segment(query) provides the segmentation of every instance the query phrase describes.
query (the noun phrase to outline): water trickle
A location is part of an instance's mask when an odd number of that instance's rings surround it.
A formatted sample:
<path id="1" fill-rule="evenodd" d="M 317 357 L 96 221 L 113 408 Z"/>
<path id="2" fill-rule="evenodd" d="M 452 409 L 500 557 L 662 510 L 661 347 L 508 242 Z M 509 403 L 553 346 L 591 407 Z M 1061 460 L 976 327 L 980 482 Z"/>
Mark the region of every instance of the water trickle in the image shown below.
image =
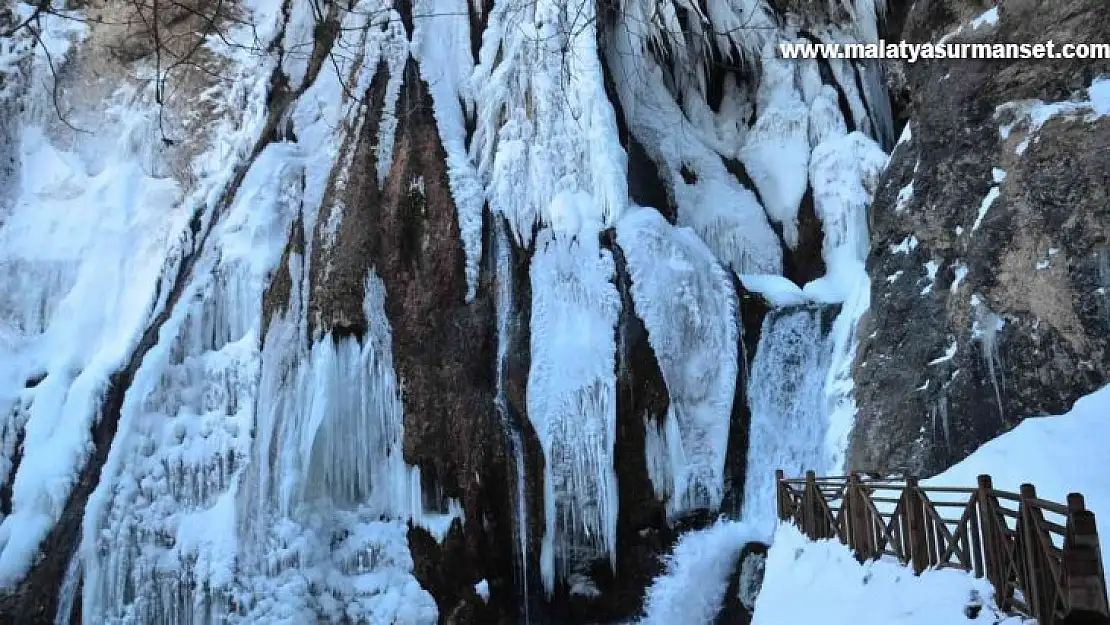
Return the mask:
<path id="1" fill-rule="evenodd" d="M 524 625 L 531 623 L 529 611 L 528 523 L 527 490 L 523 441 L 517 424 L 513 419 L 509 409 L 504 383 L 506 373 L 510 336 L 514 325 L 517 321 L 516 312 L 513 308 L 514 287 L 511 260 L 511 246 L 504 222 L 500 219 L 495 219 L 495 238 L 497 301 L 498 347 L 497 356 L 496 405 L 499 418 L 505 431 L 516 472 L 516 497 L 514 513 L 516 522 L 514 554 L 517 560 L 515 573 L 519 589 L 521 621 Z"/>

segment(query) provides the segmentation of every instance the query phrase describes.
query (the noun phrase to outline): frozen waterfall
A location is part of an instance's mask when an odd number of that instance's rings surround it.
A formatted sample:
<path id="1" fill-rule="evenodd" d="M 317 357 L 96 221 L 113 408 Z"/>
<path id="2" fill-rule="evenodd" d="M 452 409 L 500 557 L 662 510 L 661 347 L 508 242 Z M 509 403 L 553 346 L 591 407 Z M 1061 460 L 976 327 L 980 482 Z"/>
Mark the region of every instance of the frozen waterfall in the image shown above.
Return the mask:
<path id="1" fill-rule="evenodd" d="M 825 441 L 828 424 L 825 384 L 832 352 L 825 325 L 829 310 L 813 304 L 772 310 L 764 320 L 759 343 L 754 357 L 748 389 L 751 418 L 749 450 L 742 517 L 746 522 L 762 528 L 772 527 L 777 521 L 775 498 L 775 470 L 782 469 L 790 476 L 797 476 L 811 469 L 819 472 L 825 468 Z"/>

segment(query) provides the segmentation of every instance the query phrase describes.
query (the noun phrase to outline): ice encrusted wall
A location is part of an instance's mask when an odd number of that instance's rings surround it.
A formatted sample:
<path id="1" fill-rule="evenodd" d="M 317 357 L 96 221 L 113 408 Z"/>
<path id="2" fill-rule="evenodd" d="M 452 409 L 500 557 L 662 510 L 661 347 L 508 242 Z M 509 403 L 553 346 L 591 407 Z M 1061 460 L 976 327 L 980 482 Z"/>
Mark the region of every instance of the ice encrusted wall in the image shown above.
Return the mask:
<path id="1" fill-rule="evenodd" d="M 845 304 L 810 390 L 851 421 L 842 368 L 850 360 L 855 322 L 866 308 L 866 211 L 889 121 L 875 94 L 878 75 L 852 65 L 777 62 L 773 45 L 807 36 L 833 40 L 873 35 L 876 6 L 867 0 L 844 4 L 849 25 L 836 28 L 826 9 L 786 18 L 759 1 L 731 0 L 700 5 L 684 0 L 525 0 L 320 3 L 244 1 L 203 47 L 203 71 L 163 76 L 148 55 L 124 60 L 108 55 L 117 26 L 49 16 L 0 40 L 0 133 L 10 137 L 16 167 L 0 171 L 0 587 L 57 580 L 60 621 L 79 603 L 84 621 L 117 623 L 300 622 L 433 622 L 443 615 L 417 581 L 406 526 L 419 525 L 441 540 L 462 504 L 422 491 L 420 471 L 404 462 L 404 380 L 397 375 L 386 278 L 370 268 L 352 305 L 367 321 L 358 334 L 323 329 L 312 314 L 313 281 L 336 261 L 330 237 L 349 215 L 341 192 L 360 171 L 353 145 L 367 127 L 376 128 L 372 174 L 380 185 L 422 183 L 388 178 L 405 111 L 398 111 L 405 66 L 414 59 L 428 87 L 452 196 L 467 290 L 457 307 L 478 306 L 485 256 L 496 255 L 497 401 L 514 458 L 512 520 L 519 584 L 489 586 L 497 593 L 528 593 L 529 544 L 535 535 L 545 595 L 604 561 L 616 569 L 621 465 L 616 464 L 618 341 L 622 312 L 615 247 L 624 255 L 635 315 L 644 322 L 670 403 L 661 422 L 645 418 L 647 472 L 669 519 L 722 504 L 741 357 L 736 277 L 780 304 L 783 279 L 784 260 L 798 248 L 807 195 L 822 229 L 826 277 L 791 290 L 790 298 Z M 509 328 L 526 310 L 529 321 L 526 413 L 517 424 L 505 410 Z M 656 165 L 676 214 L 631 203 L 626 146 L 631 136 Z M 525 475 L 525 434 L 534 435 L 542 451 L 542 478 Z M 513 284 L 507 251 L 530 257 L 527 284 Z M 530 501 L 543 501 L 543 526 L 528 526 Z M 376 74 L 382 79 L 378 101 L 366 99 Z M 159 106 L 156 86 L 178 89 Z M 727 57 L 731 70 L 714 69 L 708 60 Z M 52 67 L 65 90 L 56 104 Z M 15 18 L 30 16 L 31 6 L 16 4 Z M 513 308 L 526 289 L 527 309 Z"/>

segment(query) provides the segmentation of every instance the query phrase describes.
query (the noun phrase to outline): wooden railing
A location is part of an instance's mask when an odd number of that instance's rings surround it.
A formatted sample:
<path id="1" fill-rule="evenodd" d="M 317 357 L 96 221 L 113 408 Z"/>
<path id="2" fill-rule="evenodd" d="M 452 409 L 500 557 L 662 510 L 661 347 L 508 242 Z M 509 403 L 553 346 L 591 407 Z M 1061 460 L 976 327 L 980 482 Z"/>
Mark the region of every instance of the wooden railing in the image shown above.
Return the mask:
<path id="1" fill-rule="evenodd" d="M 857 473 L 843 477 L 817 477 L 809 471 L 805 478 L 789 479 L 777 471 L 777 497 L 779 518 L 794 523 L 811 539 L 837 539 L 854 550 L 861 561 L 889 556 L 912 566 L 916 574 L 930 568 L 959 568 L 993 583 L 998 608 L 1037 619 L 1039 625 L 1057 625 L 1070 612 L 1084 610 L 1110 617 L 1104 571 L 1093 512 L 1086 510 L 1082 494 L 1068 494 L 1067 506 L 1037 498 L 1034 485 L 1022 484 L 1020 494 L 994 490 L 990 475 L 981 475 L 975 488 L 923 487 L 912 477 L 902 482 L 867 478 Z"/>

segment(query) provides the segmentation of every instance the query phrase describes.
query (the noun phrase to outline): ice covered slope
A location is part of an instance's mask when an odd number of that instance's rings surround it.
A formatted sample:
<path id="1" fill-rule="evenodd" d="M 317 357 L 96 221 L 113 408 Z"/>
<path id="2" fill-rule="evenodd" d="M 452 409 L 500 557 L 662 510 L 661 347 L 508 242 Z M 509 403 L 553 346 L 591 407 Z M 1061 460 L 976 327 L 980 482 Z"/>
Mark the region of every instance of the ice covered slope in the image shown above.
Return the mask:
<path id="1" fill-rule="evenodd" d="M 984 625 L 1018 625 L 1020 620 L 999 615 L 990 603 L 993 592 L 989 584 L 966 573 L 949 569 L 927 572 L 919 576 L 900 564 L 883 560 L 859 564 L 848 548 L 835 541 L 809 541 L 793 525 L 781 524 L 777 531 L 767 559 L 762 589 L 756 602 L 752 625 L 778 625 L 798 623 L 819 623 L 827 625 L 956 625 L 976 623 Z M 968 618 L 964 608 L 973 602 L 982 606 L 975 619 Z"/>

